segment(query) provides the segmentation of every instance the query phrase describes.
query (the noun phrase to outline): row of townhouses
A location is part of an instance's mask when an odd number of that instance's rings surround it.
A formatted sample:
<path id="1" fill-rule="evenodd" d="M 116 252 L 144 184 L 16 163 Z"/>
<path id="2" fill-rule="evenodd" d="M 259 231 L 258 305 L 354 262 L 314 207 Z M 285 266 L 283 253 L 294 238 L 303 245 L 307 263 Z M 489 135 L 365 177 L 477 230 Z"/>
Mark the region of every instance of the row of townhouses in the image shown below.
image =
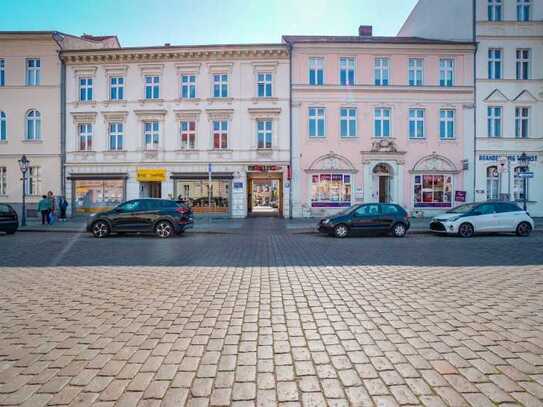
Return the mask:
<path id="1" fill-rule="evenodd" d="M 543 216 L 543 134 L 543 0 L 420 0 L 396 37 L 373 37 L 371 26 L 361 26 L 357 36 L 286 36 L 277 44 L 132 47 L 121 47 L 115 36 L 73 36 L 56 32 L 0 32 L 0 202 L 10 202 L 20 210 L 23 187 L 18 162 L 24 153 L 30 161 L 25 188 L 29 216 L 33 214 L 40 195 L 49 191 L 66 196 L 72 215 L 94 212 L 137 197 L 181 198 L 191 204 L 195 212 L 220 216 L 243 217 L 258 213 L 279 216 L 320 216 L 360 202 L 396 202 L 414 214 L 429 216 L 466 201 L 493 199 L 526 201 L 530 213 Z M 534 178 L 519 175 L 529 170 Z"/>

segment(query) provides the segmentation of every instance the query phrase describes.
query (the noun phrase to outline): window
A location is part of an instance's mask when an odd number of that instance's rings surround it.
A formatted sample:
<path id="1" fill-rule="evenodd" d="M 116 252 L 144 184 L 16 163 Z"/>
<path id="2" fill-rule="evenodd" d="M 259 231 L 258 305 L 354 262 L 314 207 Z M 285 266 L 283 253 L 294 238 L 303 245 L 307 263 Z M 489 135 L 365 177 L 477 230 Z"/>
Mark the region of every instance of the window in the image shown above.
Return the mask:
<path id="1" fill-rule="evenodd" d="M 320 173 L 312 175 L 312 207 L 347 207 L 351 206 L 351 193 L 352 189 L 351 182 L 351 174 Z"/>
<path id="2" fill-rule="evenodd" d="M 529 179 L 521 177 L 520 174 L 527 171 L 527 167 L 522 166 L 518 166 L 514 168 L 514 175 L 513 196 L 515 201 L 524 201 L 526 194 L 526 199 L 528 202 L 529 188 Z"/>
<path id="3" fill-rule="evenodd" d="M 114 122 L 109 124 L 109 151 L 123 151 L 123 123 L 119 122 Z"/>
<path id="4" fill-rule="evenodd" d="M 120 204 L 124 200 L 125 180 L 120 179 L 100 180 L 74 180 L 74 209 L 77 214 L 85 214 L 97 212 L 112 208 Z"/>
<path id="5" fill-rule="evenodd" d="M 425 133 L 424 116 L 425 113 L 424 109 L 409 109 L 409 139 L 421 139 L 425 137 Z"/>
<path id="6" fill-rule="evenodd" d="M 7 168 L 5 167 L 0 167 L 0 195 L 7 195 Z"/>
<path id="7" fill-rule="evenodd" d="M 26 86 L 36 86 L 40 85 L 40 59 L 26 59 Z"/>
<path id="8" fill-rule="evenodd" d="M 228 121 L 224 120 L 217 120 L 213 122 L 213 149 L 228 149 Z"/>
<path id="9" fill-rule="evenodd" d="M 446 59 L 440 59 L 440 86 L 445 87 L 452 87 L 454 83 L 454 60 L 448 58 Z"/>
<path id="10" fill-rule="evenodd" d="M 218 98 L 224 98 L 228 97 L 228 75 L 226 74 L 217 74 L 213 75 L 213 97 Z"/>
<path id="11" fill-rule="evenodd" d="M 522 22 L 530 21 L 531 5 L 531 0 L 517 0 L 517 21 Z"/>
<path id="12" fill-rule="evenodd" d="M 6 112 L 0 111 L 0 141 L 6 141 L 7 139 L 7 117 L 5 113 Z"/>
<path id="13" fill-rule="evenodd" d="M 110 99 L 113 100 L 123 100 L 124 98 L 124 77 L 111 77 L 110 80 Z"/>
<path id="14" fill-rule="evenodd" d="M 502 117 L 502 107 L 488 107 L 487 111 L 488 121 L 488 137 L 501 137 L 501 131 L 502 125 L 501 127 Z"/>
<path id="15" fill-rule="evenodd" d="M 414 186 L 414 207 L 433 207 L 437 208 L 444 207 L 452 207 L 452 176 L 448 175 L 438 175 L 415 175 Z"/>
<path id="16" fill-rule="evenodd" d="M 194 75 L 182 75 L 181 78 L 181 98 L 186 99 L 192 99 L 196 98 L 196 76 Z"/>
<path id="17" fill-rule="evenodd" d="M 159 97 L 159 76 L 145 76 L 145 99 L 158 99 Z"/>
<path id="18" fill-rule="evenodd" d="M 272 73 L 257 73 L 257 97 L 272 97 Z"/>
<path id="19" fill-rule="evenodd" d="M 353 86 L 355 83 L 355 58 L 349 57 L 341 57 L 340 60 L 340 84 L 344 86 Z"/>
<path id="20" fill-rule="evenodd" d="M 491 21 L 502 21 L 502 0 L 488 0 L 488 20 Z"/>
<path id="21" fill-rule="evenodd" d="M 195 121 L 181 121 L 180 126 L 181 145 L 181 149 L 185 150 L 189 150 L 195 149 L 196 126 Z"/>
<path id="22" fill-rule="evenodd" d="M 409 78 L 409 86 L 423 86 L 423 59 L 419 58 L 409 58 L 409 70 L 408 74 Z"/>
<path id="23" fill-rule="evenodd" d="M 530 56 L 531 54 L 530 49 L 516 49 L 516 80 L 526 80 L 530 79 Z"/>
<path id="24" fill-rule="evenodd" d="M 25 194 L 30 195 L 39 195 L 41 182 L 40 175 L 40 167 L 29 167 L 26 174 L 25 185 Z"/>
<path id="25" fill-rule="evenodd" d="M 79 124 L 79 151 L 92 151 L 92 124 L 88 123 Z"/>
<path id="26" fill-rule="evenodd" d="M 502 79 L 502 49 L 490 48 L 488 51 L 488 79 Z"/>
<path id="27" fill-rule="evenodd" d="M 27 113 L 26 118 L 26 135 L 25 140 L 41 140 L 41 117 L 40 113 L 36 110 L 32 110 Z"/>
<path id="28" fill-rule="evenodd" d="M 317 58 L 313 57 L 309 59 L 309 85 L 324 85 L 324 67 L 323 69 L 324 62 L 323 58 Z"/>
<path id="29" fill-rule="evenodd" d="M 486 196 L 487 200 L 494 200 L 498 199 L 499 175 L 497 166 L 488 166 L 486 174 Z"/>
<path id="30" fill-rule="evenodd" d="M 321 137 L 319 138 L 325 137 L 325 109 L 317 107 L 311 107 L 308 109 L 309 117 L 309 124 L 308 122 L 309 130 L 309 137 L 314 138 Z"/>
<path id="31" fill-rule="evenodd" d="M 386 138 L 390 137 L 390 122 L 391 112 L 389 108 L 376 108 L 374 111 L 374 138 Z"/>
<path id="32" fill-rule="evenodd" d="M 272 149 L 272 120 L 257 120 L 257 149 Z"/>
<path id="33" fill-rule="evenodd" d="M 80 101 L 92 101 L 93 96 L 92 95 L 92 86 L 93 82 L 92 78 L 80 78 L 79 81 Z"/>
<path id="34" fill-rule="evenodd" d="M 529 135 L 529 107 L 515 107 L 515 138 L 527 138 Z"/>
<path id="35" fill-rule="evenodd" d="M 502 213 L 517 212 L 521 211 L 521 210 L 518 205 L 514 203 L 504 202 L 500 202 L 498 203 L 494 203 L 494 207 L 495 207 L 497 213 Z"/>
<path id="36" fill-rule="evenodd" d="M 444 140 L 447 139 L 455 139 L 455 111 L 448 109 L 444 109 L 440 111 L 440 139 Z"/>
<path id="37" fill-rule="evenodd" d="M 0 87 L 3 86 L 5 86 L 5 61 L 4 59 L 0 59 Z"/>
<path id="38" fill-rule="evenodd" d="M 183 200 L 186 204 L 190 206 L 192 210 L 195 214 L 209 213 L 218 214 L 226 214 L 230 213 L 230 201 L 231 181 L 213 178 L 210 183 L 207 178 L 205 180 L 188 178 L 176 180 L 174 186 L 174 195 Z"/>
<path id="39" fill-rule="evenodd" d="M 150 122 L 144 122 L 144 144 L 145 150 L 158 150 L 159 144 L 159 121 L 152 121 Z"/>
<path id="40" fill-rule="evenodd" d="M 357 113 L 355 108 L 340 108 L 340 133 L 342 138 L 357 137 Z"/>
<path id="41" fill-rule="evenodd" d="M 374 64 L 374 81 L 375 85 L 380 86 L 387 86 L 389 83 L 389 58 L 376 58 Z"/>

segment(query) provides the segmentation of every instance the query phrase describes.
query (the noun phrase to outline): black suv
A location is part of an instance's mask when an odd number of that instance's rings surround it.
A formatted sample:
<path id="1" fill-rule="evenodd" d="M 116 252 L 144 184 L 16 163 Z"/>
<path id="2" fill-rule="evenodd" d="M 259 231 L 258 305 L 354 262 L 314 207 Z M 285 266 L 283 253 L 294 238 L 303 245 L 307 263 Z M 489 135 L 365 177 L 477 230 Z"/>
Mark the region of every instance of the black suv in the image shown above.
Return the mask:
<path id="1" fill-rule="evenodd" d="M 333 216 L 328 217 L 321 220 L 318 225 L 319 232 L 325 233 L 342 239 L 350 234 L 375 233 L 389 233 L 396 237 L 404 237 L 410 226 L 407 213 L 401 206 L 394 204 L 372 203 L 355 205 Z"/>
<path id="2" fill-rule="evenodd" d="M 148 233 L 154 233 L 161 238 L 168 238 L 174 235 L 183 233 L 185 230 L 193 227 L 193 218 L 192 211 L 183 203 L 172 200 L 156 199 L 137 199 L 125 202 L 108 211 L 98 213 L 90 216 L 87 222 L 87 231 L 92 233 L 95 237 L 100 238 L 106 237 L 112 233 L 128 233 L 133 232 Z"/>
<path id="3" fill-rule="evenodd" d="M 0 203 L 0 231 L 5 232 L 8 234 L 13 234 L 17 231 L 18 227 L 18 216 L 16 212 L 10 205 L 6 204 Z"/>

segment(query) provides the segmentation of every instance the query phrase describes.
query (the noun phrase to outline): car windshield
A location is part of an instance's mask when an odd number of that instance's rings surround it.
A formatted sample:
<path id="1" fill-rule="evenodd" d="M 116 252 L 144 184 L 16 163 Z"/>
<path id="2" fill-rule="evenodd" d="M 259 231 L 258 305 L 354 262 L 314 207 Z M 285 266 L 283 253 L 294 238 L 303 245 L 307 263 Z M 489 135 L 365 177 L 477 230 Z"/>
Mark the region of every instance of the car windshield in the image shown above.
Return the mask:
<path id="1" fill-rule="evenodd" d="M 452 213 L 463 214 L 468 212 L 472 210 L 477 204 L 473 203 L 469 204 L 464 204 L 456 207 L 446 212 L 447 213 Z"/>
<path id="2" fill-rule="evenodd" d="M 350 213 L 354 210 L 360 206 L 358 205 L 354 205 L 352 206 L 344 209 L 338 212 L 333 216 L 336 216 L 345 215 Z"/>

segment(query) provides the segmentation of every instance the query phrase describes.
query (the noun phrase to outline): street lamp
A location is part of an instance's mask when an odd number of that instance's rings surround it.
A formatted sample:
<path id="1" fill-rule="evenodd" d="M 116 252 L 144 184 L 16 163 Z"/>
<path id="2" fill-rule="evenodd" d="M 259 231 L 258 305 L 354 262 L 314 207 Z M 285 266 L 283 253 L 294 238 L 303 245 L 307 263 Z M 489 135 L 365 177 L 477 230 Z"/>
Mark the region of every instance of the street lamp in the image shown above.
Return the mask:
<path id="1" fill-rule="evenodd" d="M 523 173 L 528 172 L 528 166 L 529 158 L 525 152 L 524 152 L 518 157 L 518 161 L 521 167 L 521 171 L 519 175 Z M 527 209 L 527 178 L 523 176 L 523 208 L 525 212 Z"/>
<path id="2" fill-rule="evenodd" d="M 22 175 L 23 186 L 22 191 L 22 209 L 21 226 L 26 226 L 26 201 L 25 203 L 26 197 L 26 174 L 29 168 L 30 162 L 24 154 L 18 161 L 19 165 Z"/>

